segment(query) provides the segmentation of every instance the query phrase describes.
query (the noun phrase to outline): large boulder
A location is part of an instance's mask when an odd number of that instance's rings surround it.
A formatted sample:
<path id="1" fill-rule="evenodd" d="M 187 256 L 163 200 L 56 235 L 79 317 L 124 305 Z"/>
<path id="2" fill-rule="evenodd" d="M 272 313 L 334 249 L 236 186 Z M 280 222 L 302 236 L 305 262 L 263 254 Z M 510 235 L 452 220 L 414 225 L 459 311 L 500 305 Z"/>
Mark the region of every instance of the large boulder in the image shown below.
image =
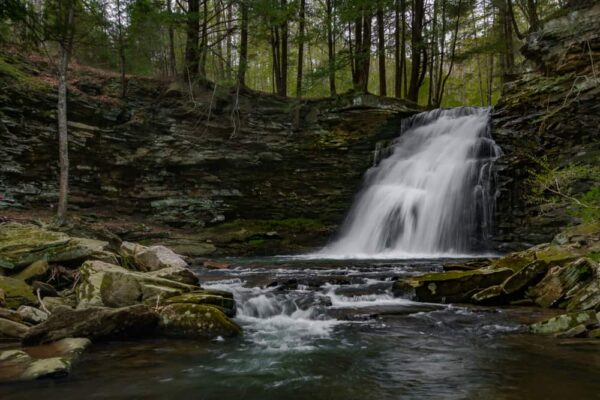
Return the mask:
<path id="1" fill-rule="evenodd" d="M 61 378 L 67 376 L 70 372 L 72 365 L 91 344 L 90 340 L 83 338 L 66 338 L 50 344 L 21 350 L 7 350 L 0 352 L 0 363 L 4 366 L 0 370 L 0 382 L 21 381 L 52 378 Z"/>
<path id="2" fill-rule="evenodd" d="M 600 309 L 600 277 L 590 282 L 576 291 L 568 302 L 566 309 L 570 312 L 588 310 L 596 310 Z"/>
<path id="3" fill-rule="evenodd" d="M 42 322 L 48 319 L 49 315 L 48 313 L 42 310 L 29 306 L 21 306 L 17 309 L 17 313 L 21 318 L 22 320 L 32 324 L 37 324 Z"/>
<path id="4" fill-rule="evenodd" d="M 0 339 L 18 340 L 22 339 L 29 330 L 29 326 L 17 321 L 4 318 L 0 318 Z"/>
<path id="5" fill-rule="evenodd" d="M 176 266 L 174 267 L 170 267 L 147 273 L 148 276 L 156 277 L 178 282 L 190 285 L 198 285 L 199 281 L 197 276 L 187 267 L 180 267 Z"/>
<path id="6" fill-rule="evenodd" d="M 93 340 L 128 339 L 151 335 L 154 331 L 158 321 L 158 317 L 155 311 L 144 304 L 114 309 L 102 307 L 93 307 L 80 310 L 75 310 L 64 307 L 57 308 L 46 321 L 31 328 L 22 340 L 24 345 L 31 345 L 47 343 L 70 337 L 81 337 Z"/>
<path id="7" fill-rule="evenodd" d="M 165 246 L 159 245 L 148 247 L 129 242 L 122 242 L 120 249 L 120 253 L 127 263 L 133 263 L 138 270 L 145 271 L 157 271 L 166 268 L 185 268 L 188 264 L 183 258 Z"/>
<path id="8" fill-rule="evenodd" d="M 537 260 L 528 264 L 511 275 L 505 280 L 501 284 L 490 287 L 476 293 L 472 296 L 472 300 L 476 303 L 483 304 L 496 304 L 494 305 L 504 304 L 522 295 L 526 289 L 540 281 L 544 276 L 548 269 L 548 265 L 545 261 Z"/>
<path id="9" fill-rule="evenodd" d="M 562 267 L 557 266 L 550 269 L 548 273 L 539 283 L 528 290 L 527 296 L 535 301 L 539 305 L 543 307 L 550 307 L 557 306 L 575 289 L 592 278 L 594 269 L 594 264 L 590 259 L 583 258 Z"/>
<path id="10" fill-rule="evenodd" d="M 452 271 L 437 273 L 431 273 L 399 280 L 394 283 L 393 291 L 396 296 L 411 296 L 421 301 L 432 302 L 465 302 L 470 300 L 473 294 L 482 290 L 501 283 L 513 274 L 512 270 L 508 268 L 501 268 L 499 269 L 480 269 L 468 271 Z"/>
<path id="11" fill-rule="evenodd" d="M 76 293 L 78 301 L 78 309 L 93 306 L 121 307 L 144 302 L 150 304 L 162 299 L 199 289 L 200 287 L 163 278 L 146 273 L 128 270 L 119 266 L 98 261 L 86 261 L 80 269 L 80 281 L 76 289 Z"/>
<path id="12" fill-rule="evenodd" d="M 8 224 L 0 224 L 0 268 L 9 269 L 16 269 L 25 267 L 39 260 L 45 260 L 49 262 L 64 262 L 84 259 L 90 257 L 95 253 L 102 252 L 107 248 L 109 242 L 80 238 L 72 238 L 63 233 L 51 231 L 32 225 L 10 223 Z"/>
<path id="13" fill-rule="evenodd" d="M 0 276 L 0 288 L 4 293 L 4 301 L 7 307 L 15 309 L 22 305 L 37 304 L 37 299 L 31 287 L 22 280 L 17 279 L 5 276 Z"/>
<path id="14" fill-rule="evenodd" d="M 135 260 L 136 264 L 144 271 L 156 271 L 164 268 L 177 267 L 187 267 L 187 262 L 180 256 L 165 246 L 158 245 L 156 246 L 152 246 L 137 254 L 136 253 Z"/>
<path id="15" fill-rule="evenodd" d="M 241 333 L 241 328 L 221 311 L 217 308 L 209 305 L 205 305 L 182 303 L 166 305 L 160 312 L 159 328 L 159 332 L 164 335 L 169 337 L 190 338 L 205 338 L 228 337 L 235 336 Z"/>

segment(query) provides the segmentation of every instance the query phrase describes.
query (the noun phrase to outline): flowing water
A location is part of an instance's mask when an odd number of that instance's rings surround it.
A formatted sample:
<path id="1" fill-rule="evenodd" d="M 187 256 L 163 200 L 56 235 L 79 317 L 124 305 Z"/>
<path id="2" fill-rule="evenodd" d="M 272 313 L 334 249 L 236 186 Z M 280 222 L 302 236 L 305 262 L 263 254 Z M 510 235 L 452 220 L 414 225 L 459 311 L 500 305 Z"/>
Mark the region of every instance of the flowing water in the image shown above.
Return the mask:
<path id="1" fill-rule="evenodd" d="M 594 346 L 560 346 L 555 340 L 531 336 L 525 332 L 524 323 L 541 316 L 539 309 L 500 309 L 417 303 L 391 296 L 390 289 L 393 279 L 421 272 L 440 269 L 440 261 L 339 261 L 335 262 L 261 259 L 233 261 L 238 267 L 221 271 L 197 270 L 205 287 L 231 290 L 240 304 L 236 320 L 245 330 L 240 338 L 209 341 L 146 340 L 126 343 L 95 344 L 73 369 L 72 377 L 62 381 L 0 386 L 0 399 L 53 399 L 68 400 L 91 399 L 235 399 L 259 400 L 282 399 L 376 400 L 401 399 L 594 399 L 600 392 L 600 354 Z"/>
<path id="2" fill-rule="evenodd" d="M 337 239 L 320 252 L 317 256 L 335 258 L 405 258 L 441 256 L 458 256 L 482 250 L 490 236 L 495 203 L 493 163 L 502 153 L 491 137 L 489 125 L 489 110 L 481 108 L 456 108 L 448 110 L 437 110 L 419 114 L 403 122 L 400 135 L 384 153 L 378 146 L 375 157 L 376 163 L 381 154 L 388 155 L 366 173 L 362 190 L 347 218 Z"/>

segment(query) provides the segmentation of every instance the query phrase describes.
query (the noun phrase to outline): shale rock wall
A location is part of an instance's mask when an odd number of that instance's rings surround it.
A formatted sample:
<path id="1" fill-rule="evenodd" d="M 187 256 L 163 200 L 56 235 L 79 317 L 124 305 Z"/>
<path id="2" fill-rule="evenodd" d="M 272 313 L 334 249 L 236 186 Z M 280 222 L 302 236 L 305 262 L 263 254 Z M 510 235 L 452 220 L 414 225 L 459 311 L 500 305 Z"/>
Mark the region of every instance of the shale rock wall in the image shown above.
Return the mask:
<path id="1" fill-rule="evenodd" d="M 600 3 L 571 12 L 547 22 L 541 31 L 531 34 L 521 51 L 526 57 L 525 73 L 507 85 L 493 116 L 494 137 L 505 153 L 498 163 L 500 195 L 498 199 L 496 221 L 496 240 L 500 249 L 521 249 L 530 245 L 547 242 L 566 225 L 578 222 L 566 206 L 547 208 L 541 213 L 539 206 L 528 201 L 531 189 L 527 181 L 530 169 L 536 169 L 536 163 L 531 159 L 546 156 L 552 167 L 559 167 L 574 163 L 594 165 L 600 165 Z M 586 192 L 594 185 L 600 184 L 600 176 L 595 179 L 579 182 L 572 188 L 574 196 Z"/>
<path id="2" fill-rule="evenodd" d="M 369 96 L 342 96 L 334 99 L 307 101 L 299 105 L 292 100 L 244 91 L 238 96 L 234 90 L 209 87 L 195 89 L 193 94 L 173 83 L 137 78 L 129 78 L 127 98 L 119 98 L 119 77 L 77 66 L 71 72 L 69 110 L 71 169 L 71 206 L 74 211 L 91 215 L 108 211 L 116 218 L 135 218 L 199 233 L 206 227 L 232 223 L 236 228 L 260 225 L 260 230 L 273 230 L 272 237 L 280 236 L 282 230 L 300 225 L 311 228 L 312 237 L 299 239 L 319 246 L 342 219 L 359 187 L 362 175 L 371 163 L 376 142 L 396 137 L 400 119 L 419 111 L 416 106 L 403 102 Z M 0 208 L 52 208 L 57 198 L 57 143 L 54 82 L 47 65 L 6 54 L 0 64 L 0 82 L 5 89 L 0 96 Z M 239 240 L 261 245 L 266 232 L 253 236 L 252 232 Z M 298 107 L 300 124 L 295 123 Z"/>

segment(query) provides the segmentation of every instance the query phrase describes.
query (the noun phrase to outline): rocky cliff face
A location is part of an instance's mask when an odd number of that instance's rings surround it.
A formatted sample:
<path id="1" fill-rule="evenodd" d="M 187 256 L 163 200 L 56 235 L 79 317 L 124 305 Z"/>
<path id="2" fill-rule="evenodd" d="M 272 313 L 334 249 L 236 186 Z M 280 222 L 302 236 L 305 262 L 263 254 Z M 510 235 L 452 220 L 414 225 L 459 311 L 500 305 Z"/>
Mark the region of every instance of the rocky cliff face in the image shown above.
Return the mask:
<path id="1" fill-rule="evenodd" d="M 208 240 L 249 244 L 250 248 L 273 245 L 273 251 L 292 251 L 299 245 L 318 245 L 323 243 L 349 207 L 365 170 L 369 167 L 376 142 L 396 137 L 399 120 L 416 112 L 416 108 L 405 103 L 368 96 L 306 102 L 301 105 L 299 129 L 294 123 L 297 106 L 294 101 L 248 92 L 237 93 L 219 88 L 198 89 L 191 95 L 174 84 L 152 80 L 130 79 L 126 99 L 119 99 L 118 79 L 84 68 L 76 68 L 71 74 L 69 106 L 71 169 L 71 205 L 74 210 L 92 219 L 109 212 L 114 219 L 135 219 L 183 229 L 200 235 L 189 239 L 189 243 Z M 5 88 L 0 97 L 0 207 L 51 208 L 57 199 L 57 146 L 55 122 L 55 95 L 44 66 L 7 56 L 0 69 L 0 80 Z"/>
<path id="2" fill-rule="evenodd" d="M 494 137 L 506 155 L 499 161 L 500 194 L 497 210 L 497 232 L 496 241 L 501 249 L 518 249 L 550 240 L 563 226 L 578 221 L 571 216 L 567 207 L 550 208 L 541 213 L 538 206 L 527 201 L 532 189 L 528 185 L 529 170 L 537 168 L 531 157 L 546 156 L 552 167 L 560 167 L 574 163 L 594 165 L 600 165 L 600 3 L 562 16 L 546 23 L 542 31 L 531 34 L 522 50 L 527 59 L 527 72 L 517 80 L 507 85 L 493 116 Z M 593 185 L 598 185 L 599 177 L 595 180 L 581 181 L 573 188 L 574 194 L 586 192 Z"/>
<path id="3" fill-rule="evenodd" d="M 105 220 L 132 222 L 118 233 L 133 241 L 152 237 L 186 254 L 199 255 L 213 252 L 245 254 L 261 254 L 303 251 L 324 244 L 348 210 L 366 169 L 371 165 L 375 145 L 398 135 L 399 120 L 420 111 L 413 105 L 373 96 L 351 97 L 306 101 L 300 107 L 298 127 L 295 122 L 298 105 L 292 100 L 242 91 L 238 97 L 232 89 L 212 88 L 195 89 L 193 95 L 172 83 L 131 77 L 126 99 L 119 98 L 119 79 L 102 72 L 78 66 L 71 72 L 69 112 L 71 160 L 71 207 L 87 223 Z M 542 31 L 532 34 L 522 50 L 527 58 L 526 72 L 517 80 L 507 85 L 493 115 L 494 137 L 505 153 L 498 163 L 499 193 L 496 221 L 496 249 L 503 250 L 519 249 L 550 240 L 563 226 L 576 221 L 565 206 L 541 211 L 529 202 L 528 171 L 536 166 L 531 157 L 547 156 L 554 167 L 571 163 L 598 164 L 600 157 L 600 5 L 590 5 L 546 23 Z M 8 55 L 0 58 L 0 176 L 0 208 L 49 210 L 57 201 L 57 151 L 54 84 L 47 65 Z M 598 182 L 586 181 L 574 188 L 576 193 L 585 191 Z M 147 224 L 157 224 L 159 232 L 147 228 Z"/>

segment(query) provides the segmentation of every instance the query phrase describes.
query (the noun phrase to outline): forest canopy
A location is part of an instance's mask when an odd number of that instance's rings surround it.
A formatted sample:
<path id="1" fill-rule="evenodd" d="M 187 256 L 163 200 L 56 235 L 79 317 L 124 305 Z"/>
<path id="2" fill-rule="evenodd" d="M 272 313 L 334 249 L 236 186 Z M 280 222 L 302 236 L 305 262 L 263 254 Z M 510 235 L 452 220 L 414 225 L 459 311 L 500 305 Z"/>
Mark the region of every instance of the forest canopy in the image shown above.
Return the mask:
<path id="1" fill-rule="evenodd" d="M 191 82 L 212 82 L 225 86 L 244 86 L 254 90 L 296 97 L 323 97 L 351 91 L 408 99 L 430 107 L 465 105 L 493 105 L 498 97 L 502 84 L 514 78 L 520 63 L 519 47 L 527 32 L 539 30 L 547 19 L 568 5 L 561 0 L 49 0 L 3 0 L 0 6 L 0 30 L 2 45 L 50 54 L 58 53 L 61 40 L 70 36 L 72 47 L 71 56 L 80 63 L 121 72 L 123 79 L 123 95 L 126 96 L 126 74 L 182 79 Z"/>

